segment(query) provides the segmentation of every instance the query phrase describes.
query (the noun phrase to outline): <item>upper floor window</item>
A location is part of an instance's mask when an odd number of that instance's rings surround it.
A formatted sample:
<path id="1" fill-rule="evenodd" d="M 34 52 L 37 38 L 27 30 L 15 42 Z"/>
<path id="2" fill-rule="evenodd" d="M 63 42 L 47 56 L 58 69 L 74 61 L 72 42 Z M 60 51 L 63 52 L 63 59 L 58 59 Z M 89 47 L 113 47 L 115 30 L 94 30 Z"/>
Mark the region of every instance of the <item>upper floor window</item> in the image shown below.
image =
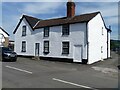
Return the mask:
<path id="1" fill-rule="evenodd" d="M 26 36 L 26 27 L 25 24 L 22 28 L 22 36 Z"/>
<path id="2" fill-rule="evenodd" d="M 49 41 L 44 41 L 44 53 L 47 54 L 49 53 Z"/>
<path id="3" fill-rule="evenodd" d="M 102 35 L 104 35 L 103 26 L 102 28 Z"/>
<path id="4" fill-rule="evenodd" d="M 20 51 L 25 52 L 26 52 L 26 41 L 22 41 L 22 50 Z"/>
<path id="5" fill-rule="evenodd" d="M 62 26 L 62 35 L 69 35 L 69 24 L 66 24 Z"/>
<path id="6" fill-rule="evenodd" d="M 44 37 L 49 37 L 49 27 L 44 27 Z"/>
<path id="7" fill-rule="evenodd" d="M 62 42 L 62 54 L 69 54 L 69 42 Z"/>

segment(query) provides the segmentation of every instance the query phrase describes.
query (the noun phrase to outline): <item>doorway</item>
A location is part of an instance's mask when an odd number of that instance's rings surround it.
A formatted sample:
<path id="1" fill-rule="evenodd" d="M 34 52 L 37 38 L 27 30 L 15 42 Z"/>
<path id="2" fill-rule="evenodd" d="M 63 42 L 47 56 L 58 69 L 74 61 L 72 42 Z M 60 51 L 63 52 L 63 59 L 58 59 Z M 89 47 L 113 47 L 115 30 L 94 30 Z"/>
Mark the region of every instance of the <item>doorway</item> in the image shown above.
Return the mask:
<path id="1" fill-rule="evenodd" d="M 40 44 L 39 43 L 35 43 L 35 56 L 39 56 L 39 48 Z"/>

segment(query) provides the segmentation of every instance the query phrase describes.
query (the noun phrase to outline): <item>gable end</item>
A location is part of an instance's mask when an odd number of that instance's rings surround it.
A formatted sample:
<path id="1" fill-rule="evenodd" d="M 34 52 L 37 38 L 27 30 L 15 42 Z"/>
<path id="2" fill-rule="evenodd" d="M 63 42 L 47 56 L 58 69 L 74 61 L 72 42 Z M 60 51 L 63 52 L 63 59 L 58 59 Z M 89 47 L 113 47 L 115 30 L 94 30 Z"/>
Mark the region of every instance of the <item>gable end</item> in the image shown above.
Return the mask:
<path id="1" fill-rule="evenodd" d="M 14 31 L 13 32 L 14 35 L 17 30 L 23 19 L 25 18 L 25 19 L 32 29 L 33 30 L 35 29 L 33 28 L 40 19 L 35 18 L 30 16 L 23 15 L 16 27 Z"/>
<path id="2" fill-rule="evenodd" d="M 0 27 L 0 29 L 4 32 L 9 36 L 10 36 L 4 29 Z"/>

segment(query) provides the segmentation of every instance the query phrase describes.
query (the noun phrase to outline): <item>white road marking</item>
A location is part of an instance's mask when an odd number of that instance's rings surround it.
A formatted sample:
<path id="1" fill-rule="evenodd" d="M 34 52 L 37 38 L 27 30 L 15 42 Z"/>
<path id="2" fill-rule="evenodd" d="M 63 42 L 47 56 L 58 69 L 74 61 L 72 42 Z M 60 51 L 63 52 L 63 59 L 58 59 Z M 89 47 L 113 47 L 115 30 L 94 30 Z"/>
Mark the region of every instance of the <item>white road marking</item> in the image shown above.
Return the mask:
<path id="1" fill-rule="evenodd" d="M 10 68 L 16 70 L 23 72 L 25 72 L 31 74 L 32 74 L 32 72 L 25 70 L 20 69 L 15 67 L 10 66 L 6 66 L 4 67 Z"/>
<path id="2" fill-rule="evenodd" d="M 99 90 L 91 87 L 90 87 L 82 85 L 81 85 L 74 83 L 66 81 L 59 79 L 53 78 L 53 80 L 65 83 L 69 84 L 80 87 L 90 89 L 95 90 Z"/>

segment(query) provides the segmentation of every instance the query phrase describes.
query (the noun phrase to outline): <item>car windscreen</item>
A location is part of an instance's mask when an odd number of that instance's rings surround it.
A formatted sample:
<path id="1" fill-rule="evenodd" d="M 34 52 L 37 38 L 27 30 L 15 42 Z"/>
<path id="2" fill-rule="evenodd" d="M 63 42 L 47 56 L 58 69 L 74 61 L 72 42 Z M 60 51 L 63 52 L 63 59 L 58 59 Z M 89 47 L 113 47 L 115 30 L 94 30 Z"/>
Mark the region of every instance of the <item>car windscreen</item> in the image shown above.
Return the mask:
<path id="1" fill-rule="evenodd" d="M 2 50 L 4 52 L 9 51 L 13 51 L 9 48 L 3 47 Z"/>

